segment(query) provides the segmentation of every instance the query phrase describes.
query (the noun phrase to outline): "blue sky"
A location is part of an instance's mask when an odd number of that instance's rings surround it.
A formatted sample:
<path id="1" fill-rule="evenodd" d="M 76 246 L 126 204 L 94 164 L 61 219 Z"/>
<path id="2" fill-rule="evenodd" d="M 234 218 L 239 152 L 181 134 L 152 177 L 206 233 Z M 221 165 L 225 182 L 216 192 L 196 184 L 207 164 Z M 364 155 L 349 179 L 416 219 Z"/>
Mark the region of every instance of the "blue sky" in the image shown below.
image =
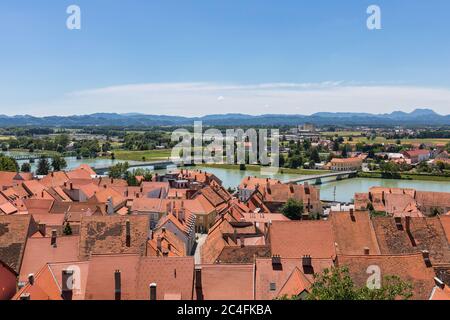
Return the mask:
<path id="1" fill-rule="evenodd" d="M 448 22 L 450 4 L 448 0 L 421 1 L 417 0 L 344 0 L 129 0 L 125 1 L 99 0 L 2 0 L 0 4 L 0 114 L 66 115 L 99 112 L 140 112 L 152 114 L 199 115 L 213 113 L 238 112 L 254 114 L 269 113 L 297 113 L 308 114 L 318 111 L 367 111 L 377 113 L 428 107 L 444 114 L 450 114 L 450 26 Z M 366 8 L 372 4 L 380 5 L 382 15 L 382 30 L 371 31 L 366 28 Z M 66 8 L 73 3 L 81 7 L 82 30 L 71 31 L 66 28 Z"/>

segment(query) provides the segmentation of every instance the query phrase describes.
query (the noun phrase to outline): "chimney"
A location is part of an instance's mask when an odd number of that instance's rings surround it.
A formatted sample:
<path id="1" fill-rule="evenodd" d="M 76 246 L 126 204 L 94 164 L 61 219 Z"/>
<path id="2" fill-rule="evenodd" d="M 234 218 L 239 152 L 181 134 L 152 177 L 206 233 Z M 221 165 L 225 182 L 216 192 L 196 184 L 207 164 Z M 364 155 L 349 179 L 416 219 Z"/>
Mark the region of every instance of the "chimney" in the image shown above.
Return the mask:
<path id="1" fill-rule="evenodd" d="M 62 270 L 62 296 L 63 300 L 72 300 L 73 294 L 73 286 L 74 278 L 73 280 L 74 271 L 72 270 Z"/>
<path id="2" fill-rule="evenodd" d="M 289 187 L 290 193 L 293 194 L 294 192 L 294 188 L 292 184 L 290 184 Z"/>
<path id="3" fill-rule="evenodd" d="M 52 245 L 55 249 L 57 246 L 57 230 L 55 229 L 53 229 L 51 235 L 51 247 Z"/>
<path id="4" fill-rule="evenodd" d="M 233 234 L 233 242 L 235 242 L 236 244 L 237 240 L 237 233 L 236 229 L 234 229 Z"/>
<path id="5" fill-rule="evenodd" d="M 281 258 L 279 255 L 273 255 L 272 258 L 272 266 L 274 269 L 278 268 L 278 269 L 282 267 Z"/>
<path id="6" fill-rule="evenodd" d="M 114 209 L 112 197 L 109 197 L 107 200 L 106 204 L 107 210 L 107 214 L 109 215 L 113 215 L 114 213 Z"/>
<path id="7" fill-rule="evenodd" d="M 202 268 L 200 267 L 196 267 L 195 270 L 195 283 L 196 295 L 198 300 L 203 300 L 202 283 Z"/>
<path id="8" fill-rule="evenodd" d="M 185 209 L 182 207 L 179 211 L 179 220 L 181 221 L 185 221 Z"/>
<path id="9" fill-rule="evenodd" d="M 431 267 L 432 267 L 431 260 L 430 261 L 429 251 L 427 250 L 423 250 L 422 253 L 423 258 L 425 263 L 428 268 Z"/>
<path id="10" fill-rule="evenodd" d="M 70 190 L 73 190 L 73 183 L 71 181 L 70 186 Z"/>
<path id="11" fill-rule="evenodd" d="M 402 221 L 401 217 L 396 217 L 394 218 L 397 229 L 397 230 L 402 231 L 403 229 Z"/>
<path id="12" fill-rule="evenodd" d="M 308 195 L 310 194 L 310 187 L 308 182 L 305 182 L 304 185 L 305 194 Z"/>
<path id="13" fill-rule="evenodd" d="M 303 273 L 306 274 L 314 274 L 314 269 L 312 263 L 312 259 L 310 255 L 305 255 L 302 257 L 302 261 Z"/>
<path id="14" fill-rule="evenodd" d="M 127 247 L 131 247 L 131 229 L 130 222 L 127 218 L 126 223 L 126 245 Z"/>
<path id="15" fill-rule="evenodd" d="M 366 247 L 364 249 L 364 255 L 370 255 L 370 248 Z"/>
<path id="16" fill-rule="evenodd" d="M 303 268 L 311 268 L 312 266 L 312 259 L 310 255 L 304 255 L 302 258 L 302 264 Z"/>
<path id="17" fill-rule="evenodd" d="M 28 276 L 28 281 L 31 286 L 33 286 L 35 282 L 35 275 L 32 273 L 31 272 Z"/>
<path id="18" fill-rule="evenodd" d="M 115 299 L 116 301 L 121 300 L 121 274 L 120 270 L 116 270 L 114 274 L 115 284 Z"/>
<path id="19" fill-rule="evenodd" d="M 410 232 L 411 217 L 410 216 L 406 216 L 405 219 L 405 224 L 406 232 Z"/>
<path id="20" fill-rule="evenodd" d="M 152 283 L 151 285 L 150 283 L 150 300 L 152 301 L 156 301 L 157 299 L 157 285 L 156 283 Z"/>
<path id="21" fill-rule="evenodd" d="M 356 219 L 354 213 L 354 209 L 351 208 L 350 211 L 350 215 L 352 222 L 356 222 Z"/>
<path id="22" fill-rule="evenodd" d="M 162 239 L 160 235 L 158 235 L 157 240 L 157 249 L 160 251 L 162 251 Z"/>
<path id="23" fill-rule="evenodd" d="M 23 293 L 25 294 L 21 294 L 20 299 L 21 300 L 31 300 L 31 297 L 29 293 Z"/>
<path id="24" fill-rule="evenodd" d="M 240 247 L 243 248 L 245 247 L 245 240 L 244 235 L 240 235 L 239 238 L 240 243 Z"/>

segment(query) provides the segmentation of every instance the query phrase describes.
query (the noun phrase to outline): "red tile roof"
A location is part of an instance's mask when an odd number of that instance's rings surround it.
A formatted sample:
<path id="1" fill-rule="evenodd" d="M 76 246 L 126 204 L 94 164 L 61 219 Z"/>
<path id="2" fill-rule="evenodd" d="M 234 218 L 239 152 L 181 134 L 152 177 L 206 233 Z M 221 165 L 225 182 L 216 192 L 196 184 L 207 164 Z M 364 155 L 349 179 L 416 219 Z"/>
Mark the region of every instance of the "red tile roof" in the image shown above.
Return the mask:
<path id="1" fill-rule="evenodd" d="M 310 269 L 303 267 L 302 259 L 292 259 L 280 258 L 280 265 L 273 266 L 271 258 L 264 258 L 262 259 L 256 259 L 256 263 L 255 268 L 256 272 L 255 279 L 255 300 L 270 300 L 287 295 L 289 296 L 301 294 L 304 289 L 308 290 L 309 283 L 314 282 L 314 274 L 323 272 L 324 269 L 333 267 L 333 259 L 317 259 L 311 258 L 312 268 Z"/>
<path id="2" fill-rule="evenodd" d="M 30 215 L 12 215 L 10 216 L 0 215 L 0 259 L 18 274 L 21 266 L 26 243 L 28 237 L 35 233 L 37 226 L 33 219 Z"/>
<path id="3" fill-rule="evenodd" d="M 79 254 L 81 260 L 89 258 L 90 254 L 118 254 L 120 253 L 145 254 L 148 237 L 150 228 L 148 216 L 139 216 L 99 216 L 83 217 L 81 222 L 80 233 L 80 239 Z M 127 222 L 129 222 L 130 230 L 130 242 L 127 244 Z"/>
<path id="4" fill-rule="evenodd" d="M 22 265 L 20 271 L 19 281 L 26 281 L 29 274 L 38 272 L 45 264 L 50 263 L 72 262 L 78 260 L 78 256 L 79 250 L 78 251 L 79 236 L 65 236 L 63 237 L 57 237 L 56 247 L 51 245 L 51 237 L 41 238 L 32 238 L 28 239 L 25 249 Z"/>
<path id="5" fill-rule="evenodd" d="M 332 225 L 330 221 L 274 221 L 270 228 L 270 244 L 273 255 L 279 255 L 283 258 L 301 258 L 305 255 L 309 255 L 314 258 L 334 258 L 336 254 L 335 245 L 335 241 L 333 233 Z"/>
<path id="6" fill-rule="evenodd" d="M 231 265 L 200 265 L 196 267 L 201 273 L 201 279 L 195 286 L 195 299 L 202 300 L 253 300 L 254 296 L 254 268 L 253 264 L 235 264 Z"/>
<path id="7" fill-rule="evenodd" d="M 330 215 L 330 220 L 332 224 L 336 243 L 336 249 L 339 254 L 355 255 L 364 254 L 364 250 L 368 247 L 370 254 L 380 254 L 380 251 L 370 217 L 369 212 L 365 211 L 357 211 L 355 212 L 332 212 Z"/>
<path id="8" fill-rule="evenodd" d="M 402 223 L 399 229 L 396 225 L 395 218 L 377 217 L 372 220 L 380 249 L 382 254 L 403 254 L 420 252 L 421 250 L 425 250 L 429 251 L 432 263 L 450 263 L 450 252 L 446 236 L 443 228 L 438 218 L 410 218 L 409 229 L 408 233 L 408 226 L 406 218 L 401 219 Z"/>
<path id="9" fill-rule="evenodd" d="M 447 240 L 450 246 L 450 216 L 448 215 L 444 216 L 440 216 L 439 219 L 446 235 L 447 239 Z"/>
<path id="10" fill-rule="evenodd" d="M 371 266 L 376 266 L 380 268 L 382 280 L 386 276 L 397 276 L 413 285 L 413 299 L 427 300 L 430 296 L 432 290 L 434 286 L 434 273 L 433 268 L 428 268 L 425 263 L 421 253 L 415 253 L 417 254 L 395 255 L 353 256 L 337 256 L 337 266 L 348 266 L 351 277 L 357 286 L 366 286 L 369 275 L 367 270 Z"/>
<path id="11" fill-rule="evenodd" d="M 157 299 L 159 300 L 179 298 L 185 300 L 191 300 L 193 296 L 194 259 L 192 257 L 174 258 L 164 258 L 142 257 L 135 255 L 104 255 L 100 256 L 92 256 L 90 263 L 86 291 L 86 300 L 113 300 L 115 296 L 114 272 L 119 269 L 121 273 L 122 300 L 149 300 L 149 286 L 153 283 L 157 285 Z"/>

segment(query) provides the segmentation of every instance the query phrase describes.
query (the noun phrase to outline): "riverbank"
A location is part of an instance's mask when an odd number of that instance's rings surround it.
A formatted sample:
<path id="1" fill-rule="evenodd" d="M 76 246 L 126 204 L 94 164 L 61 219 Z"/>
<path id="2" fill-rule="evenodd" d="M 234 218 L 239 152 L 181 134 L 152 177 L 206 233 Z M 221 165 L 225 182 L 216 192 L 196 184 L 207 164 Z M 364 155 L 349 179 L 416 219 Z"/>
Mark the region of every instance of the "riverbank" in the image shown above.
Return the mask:
<path id="1" fill-rule="evenodd" d="M 116 160 L 129 161 L 142 161 L 144 162 L 162 160 L 168 160 L 171 156 L 171 149 L 164 149 L 162 150 L 150 150 L 140 151 L 118 150 L 113 150 L 114 156 Z"/>
<path id="2" fill-rule="evenodd" d="M 359 172 L 357 177 L 364 178 L 374 178 L 379 179 L 394 180 L 407 180 L 430 181 L 439 181 L 450 182 L 450 176 L 444 176 L 421 174 L 403 173 L 399 173 L 399 177 L 396 177 L 392 179 L 384 177 L 382 173 L 380 172 Z"/>

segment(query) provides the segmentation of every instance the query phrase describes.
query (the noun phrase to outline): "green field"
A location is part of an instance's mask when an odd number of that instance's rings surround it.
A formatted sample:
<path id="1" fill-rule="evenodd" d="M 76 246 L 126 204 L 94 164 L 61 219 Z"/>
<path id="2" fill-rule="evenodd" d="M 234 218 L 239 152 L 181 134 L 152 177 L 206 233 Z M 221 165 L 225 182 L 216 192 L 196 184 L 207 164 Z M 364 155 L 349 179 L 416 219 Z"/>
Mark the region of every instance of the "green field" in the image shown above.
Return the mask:
<path id="1" fill-rule="evenodd" d="M 331 137 L 335 137 L 336 135 L 340 137 L 348 137 L 353 136 L 353 137 L 357 136 L 361 136 L 362 132 L 358 131 L 340 131 L 338 132 L 321 132 L 320 135 L 322 136 Z"/>
<path id="2" fill-rule="evenodd" d="M 396 144 L 398 140 L 394 139 L 387 139 L 383 137 L 376 137 L 375 140 L 369 139 L 365 137 L 353 137 L 353 141 L 348 141 L 348 139 L 345 139 L 345 143 L 346 142 L 350 144 L 362 143 L 371 144 L 375 143 L 378 144 Z M 401 144 L 403 145 L 418 144 L 426 144 L 428 143 L 436 145 L 439 144 L 445 145 L 449 143 L 450 143 L 450 139 L 438 138 L 434 138 L 436 139 L 401 139 Z"/>
<path id="3" fill-rule="evenodd" d="M 120 160 L 131 161 L 144 161 L 145 156 L 145 161 L 168 160 L 171 155 L 171 150 L 164 149 L 166 150 L 153 150 L 139 151 L 117 150 L 113 151 L 116 159 Z"/>

